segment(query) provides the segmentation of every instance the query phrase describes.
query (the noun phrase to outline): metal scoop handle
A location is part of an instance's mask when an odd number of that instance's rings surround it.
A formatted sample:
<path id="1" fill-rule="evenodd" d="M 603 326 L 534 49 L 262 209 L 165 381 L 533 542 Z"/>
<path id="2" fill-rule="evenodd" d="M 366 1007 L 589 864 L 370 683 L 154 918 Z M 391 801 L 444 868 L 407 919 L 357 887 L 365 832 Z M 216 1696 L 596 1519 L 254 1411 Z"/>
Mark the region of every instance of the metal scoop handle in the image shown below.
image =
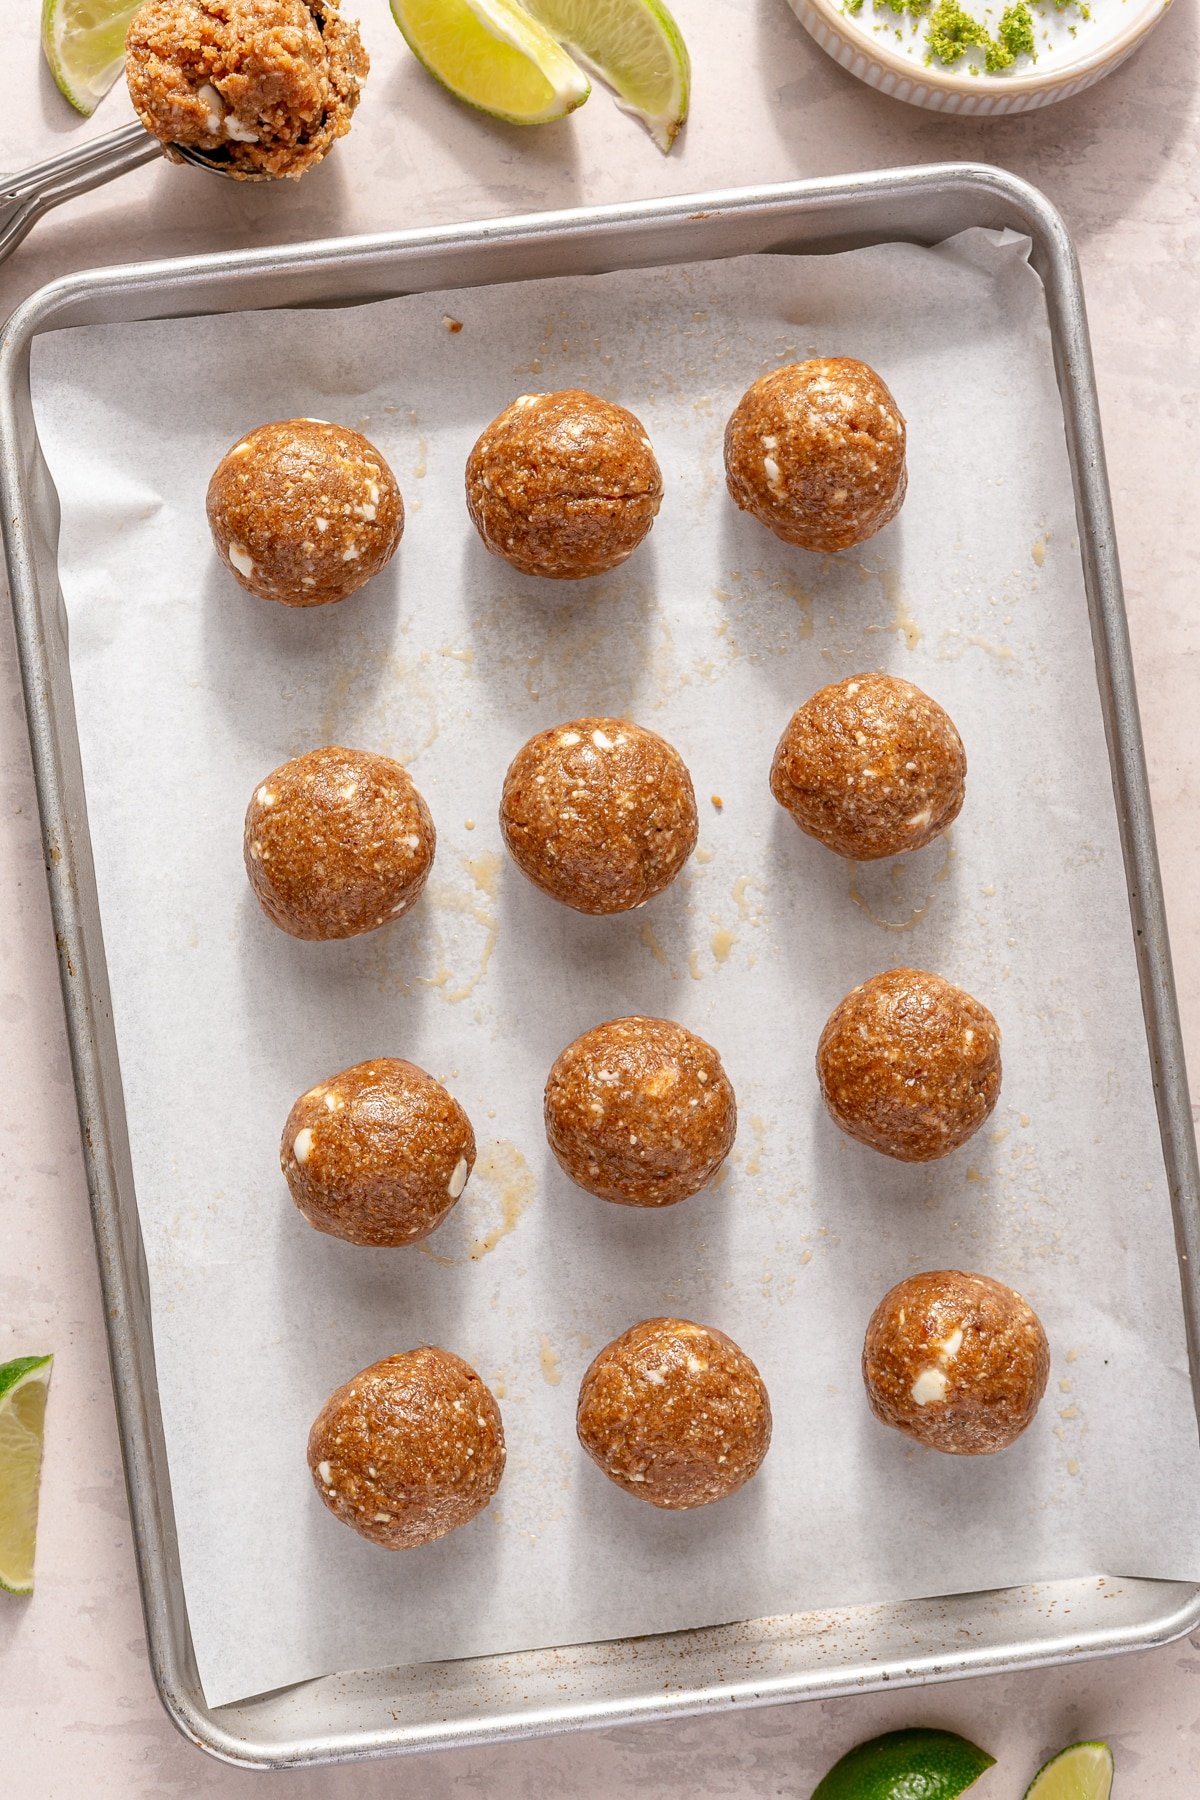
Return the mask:
<path id="1" fill-rule="evenodd" d="M 11 177 L 0 177 L 0 262 L 7 258 L 42 215 L 54 207 L 154 160 L 163 153 L 161 145 L 138 122 L 134 122 L 51 158 Z"/>

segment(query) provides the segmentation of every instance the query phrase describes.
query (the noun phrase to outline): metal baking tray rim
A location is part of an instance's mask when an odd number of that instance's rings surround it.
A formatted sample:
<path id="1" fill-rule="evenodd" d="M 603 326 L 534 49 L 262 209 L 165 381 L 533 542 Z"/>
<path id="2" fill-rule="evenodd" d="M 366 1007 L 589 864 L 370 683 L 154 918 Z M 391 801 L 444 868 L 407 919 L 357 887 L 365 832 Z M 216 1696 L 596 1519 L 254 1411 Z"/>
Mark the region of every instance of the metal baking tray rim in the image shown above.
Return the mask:
<path id="1" fill-rule="evenodd" d="M 1031 237 L 1031 262 L 1043 280 L 1072 468 L 1080 543 L 1178 1252 L 1194 1387 L 1200 1358 L 1200 1213 L 1195 1145 L 1083 298 L 1075 253 L 1061 216 L 1035 187 L 985 164 L 939 165 L 113 267 L 57 279 L 21 304 L 0 333 L 0 516 L 17 637 L 151 1667 L 162 1704 L 185 1737 L 217 1758 L 242 1767 L 292 1767 L 839 1694 L 1049 1664 L 1162 1645 L 1200 1628 L 1200 1585 L 1101 1578 L 819 1614 L 454 1663 L 331 1676 L 213 1710 L 204 1702 L 189 1638 L 155 1380 L 147 1279 L 138 1228 L 70 688 L 66 620 L 55 568 L 58 503 L 37 443 L 29 390 L 29 345 L 38 333 L 75 324 L 292 305 L 346 304 L 421 289 L 658 264 L 754 250 L 828 252 L 899 239 L 931 244 L 969 225 L 1011 226 Z M 1031 1613 L 1055 1624 L 1029 1636 Z"/>

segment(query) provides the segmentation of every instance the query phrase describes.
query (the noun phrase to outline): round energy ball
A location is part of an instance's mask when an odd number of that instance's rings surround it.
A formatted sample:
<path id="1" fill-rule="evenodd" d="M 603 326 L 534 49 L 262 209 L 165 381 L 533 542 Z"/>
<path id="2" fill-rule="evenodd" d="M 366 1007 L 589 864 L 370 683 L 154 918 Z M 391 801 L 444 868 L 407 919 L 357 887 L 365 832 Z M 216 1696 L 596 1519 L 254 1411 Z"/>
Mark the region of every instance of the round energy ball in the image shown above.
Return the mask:
<path id="1" fill-rule="evenodd" d="M 848 993 L 829 1017 L 820 1038 L 816 1064 L 824 1101 L 835 1122 L 851 1137 L 903 1162 L 926 1162 L 945 1156 L 965 1143 L 985 1121 L 996 1103 L 1001 1083 L 1000 1032 L 992 1013 L 975 998 L 934 973 L 899 967 L 873 977 Z"/>
<path id="2" fill-rule="evenodd" d="M 810 550 L 830 553 L 850 547 L 874 535 L 897 514 L 906 492 L 905 423 L 889 390 L 873 369 L 851 357 L 817 358 L 775 370 L 755 381 L 735 407 L 724 434 L 728 491 L 739 508 L 752 514 L 780 539 Z"/>
<path id="3" fill-rule="evenodd" d="M 299 608 L 340 601 L 364 585 L 389 562 L 401 539 L 405 515 L 399 488 L 385 459 L 361 434 L 345 427 L 305 418 L 262 425 L 239 440 L 218 464 L 207 491 L 207 512 L 216 552 L 243 588 L 259 597 Z"/>
<path id="4" fill-rule="evenodd" d="M 308 1440 L 308 1465 L 319 1496 L 341 1522 L 390 1551 L 408 1549 L 429 1543 L 467 1523 L 488 1505 L 500 1484 L 505 1462 L 504 1433 L 497 1401 L 475 1371 L 456 1354 L 427 1346 L 385 1358 L 367 1367 L 331 1395 L 313 1423 Z"/>
<path id="5" fill-rule="evenodd" d="M 268 918 L 293 937 L 315 940 L 342 939 L 375 929 L 406 912 L 420 896 L 434 858 L 436 836 L 429 810 L 404 767 L 386 756 L 333 746 L 314 750 L 281 765 L 256 788 L 247 809 L 244 834 L 244 859 L 251 886 Z"/>
<path id="6" fill-rule="evenodd" d="M 822 688 L 794 713 L 776 748 L 770 778 L 772 794 L 804 831 L 843 857 L 864 862 L 920 849 L 956 819 L 964 799 L 966 760 L 960 736 L 946 711 L 912 683 L 890 675 L 866 673 Z"/>
<path id="7" fill-rule="evenodd" d="M 475 1162 L 474 1132 L 464 1110 L 442 1085 L 418 1067 L 403 1059 L 383 1058 L 354 1065 L 307 1091 L 292 1106 L 281 1139 L 280 1164 L 297 1208 L 314 1228 L 358 1245 L 393 1246 L 417 1242 L 435 1229 L 460 1198 Z"/>
<path id="8" fill-rule="evenodd" d="M 517 752 L 505 776 L 499 819 L 505 844 L 521 871 L 544 892 L 578 911 L 591 914 L 615 914 L 641 905 L 670 886 L 696 845 L 698 829 L 695 795 L 689 772 L 678 752 L 656 733 L 625 720 L 587 716 L 536 734 Z"/>
<path id="9" fill-rule="evenodd" d="M 337 0 L 146 0 L 130 21 L 126 38 L 126 75 L 131 98 L 144 127 L 164 144 L 171 161 L 182 161 L 173 145 L 203 151 L 220 167 L 239 179 L 297 178 L 324 157 L 336 139 L 348 132 L 370 64 L 356 25 L 340 15 Z"/>
<path id="10" fill-rule="evenodd" d="M 544 1094 L 544 1115 L 548 1141 L 562 1169 L 574 1183 L 601 1199 L 639 1207 L 668 1207 L 696 1193 L 713 1178 L 732 1146 L 736 1131 L 736 1100 L 716 1049 L 673 1021 L 636 1016 L 608 1021 L 585 1033 L 564 1049 L 550 1071 Z"/>
<path id="11" fill-rule="evenodd" d="M 599 1353 L 582 1379 L 577 1412 L 577 1430 L 582 1447 L 608 1477 L 629 1494 L 664 1509 L 688 1509 L 723 1499 L 744 1485 L 759 1469 L 770 1443 L 772 1423 L 768 1392 L 754 1363 L 728 1336 L 716 1329 L 674 1318 L 654 1318 L 633 1326 Z"/>
<path id="12" fill-rule="evenodd" d="M 863 1375 L 871 1410 L 880 1421 L 937 1450 L 956 1455 L 988 1455 L 1009 1446 L 1031 1422 L 1045 1390 L 1049 1372 L 1049 1348 L 1043 1326 L 1021 1295 L 988 1276 L 951 1270 L 917 1274 L 892 1287 L 876 1308 L 867 1327 L 862 1360 Z"/>
<path id="13" fill-rule="evenodd" d="M 557 579 L 580 579 L 604 573 L 624 561 L 648 534 L 662 500 L 662 477 L 649 440 L 640 421 L 628 410 L 582 390 L 570 389 L 552 393 L 521 395 L 486 428 L 471 451 L 465 472 L 469 513 L 486 547 L 525 575 Z"/>

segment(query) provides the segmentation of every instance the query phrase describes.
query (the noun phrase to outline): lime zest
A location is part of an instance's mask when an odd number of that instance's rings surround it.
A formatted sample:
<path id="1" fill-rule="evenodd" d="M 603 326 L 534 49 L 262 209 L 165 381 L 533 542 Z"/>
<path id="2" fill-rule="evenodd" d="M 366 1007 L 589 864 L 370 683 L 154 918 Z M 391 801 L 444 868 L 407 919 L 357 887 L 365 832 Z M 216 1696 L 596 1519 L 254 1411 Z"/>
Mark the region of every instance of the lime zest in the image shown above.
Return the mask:
<path id="1" fill-rule="evenodd" d="M 1093 16 L 1088 0 L 1009 0 L 993 30 L 989 27 L 987 6 L 980 17 L 957 0 L 883 0 L 872 0 L 873 13 L 890 12 L 908 23 L 909 35 L 896 26 L 894 34 L 901 43 L 923 43 L 925 66 L 955 67 L 971 49 L 983 51 L 982 63 L 968 62 L 969 74 L 1002 74 L 1025 59 L 1032 63 L 1038 62 L 1037 31 L 1047 16 L 1073 13 L 1086 22 Z M 843 14 L 862 20 L 866 0 L 840 0 Z M 870 27 L 875 31 L 890 29 L 886 20 Z M 1077 23 L 1066 26 L 1071 36 L 1077 35 Z"/>
<path id="2" fill-rule="evenodd" d="M 990 35 L 985 26 L 966 11 L 957 0 L 940 0 L 929 20 L 928 43 L 931 54 L 945 66 L 952 66 L 959 61 L 969 47 L 977 47 L 987 50 L 991 43 Z"/>

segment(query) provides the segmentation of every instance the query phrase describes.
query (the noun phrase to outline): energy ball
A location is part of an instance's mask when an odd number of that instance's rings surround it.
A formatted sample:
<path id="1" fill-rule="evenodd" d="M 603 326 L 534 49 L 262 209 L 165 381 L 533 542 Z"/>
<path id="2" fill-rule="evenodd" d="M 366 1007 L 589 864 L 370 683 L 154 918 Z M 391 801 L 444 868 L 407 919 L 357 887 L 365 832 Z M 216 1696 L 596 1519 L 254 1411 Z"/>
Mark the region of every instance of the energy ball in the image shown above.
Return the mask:
<path id="1" fill-rule="evenodd" d="M 340 15 L 337 0 L 146 0 L 130 21 L 126 38 L 126 74 L 132 102 L 145 128 L 162 141 L 171 160 L 181 161 L 174 145 L 205 152 L 215 164 L 238 178 L 299 177 L 324 157 L 335 140 L 348 132 L 370 64 L 356 25 Z"/>
<path id="2" fill-rule="evenodd" d="M 898 1283 L 879 1303 L 868 1324 L 861 1363 L 870 1407 L 879 1420 L 934 1449 L 954 1455 L 986 1455 L 1005 1449 L 1030 1425 L 1045 1390 L 1049 1372 L 1049 1346 L 1040 1320 L 1021 1296 L 994 1278 L 952 1270 L 918 1274 Z"/>
<path id="3" fill-rule="evenodd" d="M 817 358 L 777 369 L 751 384 L 726 424 L 725 443 L 726 482 L 733 500 L 784 541 L 818 552 L 842 551 L 874 535 L 898 513 L 906 491 L 905 422 L 888 388 L 869 366 L 850 357 Z"/>
<path id="4" fill-rule="evenodd" d="M 686 1510 L 726 1498 L 750 1480 L 761 1466 L 771 1440 L 772 1418 L 767 1390 L 754 1363 L 728 1336 L 716 1329 L 674 1318 L 654 1318 L 633 1326 L 599 1353 L 582 1379 L 577 1412 L 577 1432 L 584 1449 L 608 1477 L 629 1494 L 662 1509 Z"/>
<path id="5" fill-rule="evenodd" d="M 246 812 L 243 855 L 251 885 L 267 917 L 291 936 L 312 940 L 342 939 L 370 931 L 406 913 L 422 893 L 433 859 L 437 840 L 430 812 L 403 765 L 379 754 L 334 746 L 313 750 L 281 765 L 257 787 Z"/>
<path id="6" fill-rule="evenodd" d="M 238 441 L 222 459 L 211 479 L 207 494 L 207 513 L 216 551 L 240 585 L 256 596 L 296 607 L 311 607 L 339 601 L 359 589 L 388 563 L 400 542 L 404 524 L 403 500 L 390 467 L 367 439 L 349 428 L 309 418 L 263 424 Z"/>
<path id="7" fill-rule="evenodd" d="M 803 830 L 843 857 L 863 862 L 921 849 L 957 817 L 964 799 L 966 757 L 959 734 L 945 710 L 911 682 L 885 674 L 866 673 L 822 688 L 794 713 L 776 749 L 771 771 L 771 792 Z"/>
<path id="8" fill-rule="evenodd" d="M 699 834 L 695 795 L 689 771 L 676 750 L 654 732 L 625 720 L 587 716 L 535 734 L 514 757 L 504 780 L 499 821 L 505 844 L 520 869 L 539 888 L 575 910 L 590 914 L 615 914 L 640 906 L 670 886 L 694 848 Z"/>
<path id="9" fill-rule="evenodd" d="M 384 1358 L 366 1368 L 330 1396 L 311 1427 L 307 1452 L 309 1468 L 320 1497 L 337 1518 L 371 1541 L 392 1551 L 428 1544 L 469 1522 L 490 1503 L 499 1485 L 505 1465 L 504 1433 L 497 1401 L 473 1368 L 455 1354 L 427 1346 Z"/>
<path id="10" fill-rule="evenodd" d="M 606 1022 L 583 1034 L 563 1050 L 551 1069 L 544 1094 L 544 1117 L 549 1144 L 565 1173 L 577 1185 L 601 1199 L 634 1207 L 670 1206 L 696 1193 L 713 1178 L 732 1146 L 736 1131 L 736 1097 L 715 1048 L 676 1022 L 635 1016 Z"/>
<path id="11" fill-rule="evenodd" d="M 474 1165 L 476 1148 L 472 1126 L 463 1109 L 442 1085 L 418 1067 L 403 1059 L 381 1058 L 351 1067 L 310 1089 L 292 1106 L 282 1136 L 280 1162 L 296 1207 L 316 1229 L 359 1245 L 396 1246 L 419 1241 L 433 1231 L 459 1200 Z"/>
<path id="12" fill-rule="evenodd" d="M 570 389 L 553 393 L 521 395 L 487 427 L 472 449 L 465 472 L 469 513 L 486 547 L 525 575 L 556 579 L 580 579 L 607 572 L 624 561 L 649 532 L 662 500 L 662 477 L 649 440 L 640 421 L 628 410 L 582 390 Z"/>
<path id="13" fill-rule="evenodd" d="M 902 967 L 877 975 L 852 990 L 834 1010 L 821 1033 L 816 1066 L 825 1103 L 835 1122 L 850 1136 L 902 1162 L 925 1162 L 941 1158 L 964 1144 L 981 1126 L 996 1104 L 1001 1082 L 1000 1032 L 992 1013 L 975 998 L 934 973 Z"/>

